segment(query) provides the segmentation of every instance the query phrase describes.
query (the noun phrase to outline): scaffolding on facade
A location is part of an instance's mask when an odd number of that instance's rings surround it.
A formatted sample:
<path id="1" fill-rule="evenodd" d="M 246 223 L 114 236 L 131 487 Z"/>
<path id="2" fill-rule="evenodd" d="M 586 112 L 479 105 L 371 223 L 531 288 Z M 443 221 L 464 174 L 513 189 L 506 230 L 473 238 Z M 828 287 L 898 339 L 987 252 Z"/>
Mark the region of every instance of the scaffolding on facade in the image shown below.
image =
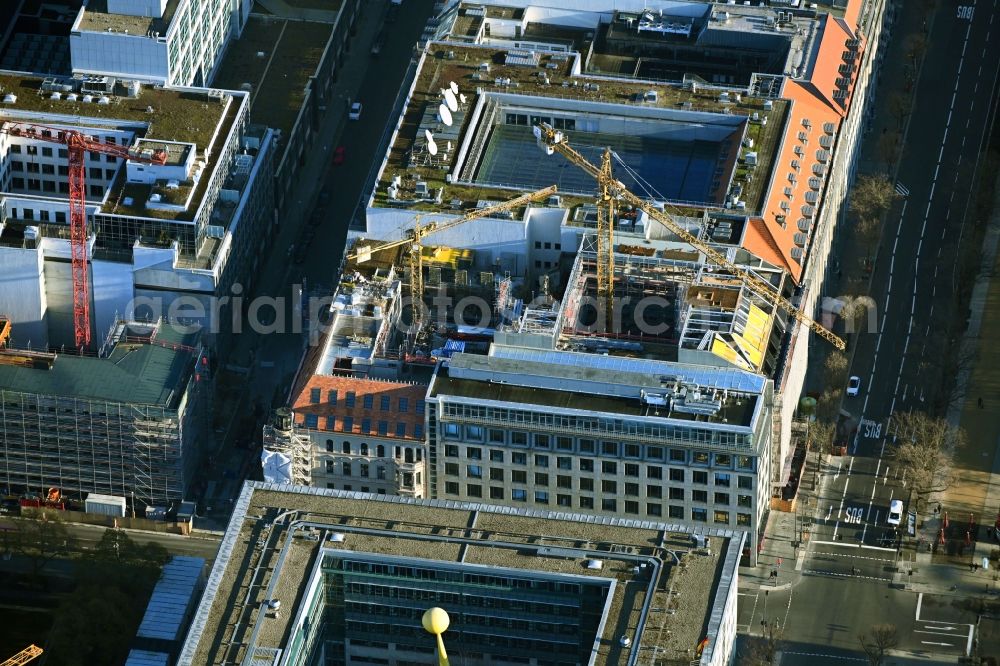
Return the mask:
<path id="1" fill-rule="evenodd" d="M 312 484 L 312 446 L 308 434 L 300 434 L 294 427 L 292 412 L 287 407 L 276 410 L 272 423 L 263 428 L 263 449 L 261 459 L 265 481 L 307 486 Z"/>

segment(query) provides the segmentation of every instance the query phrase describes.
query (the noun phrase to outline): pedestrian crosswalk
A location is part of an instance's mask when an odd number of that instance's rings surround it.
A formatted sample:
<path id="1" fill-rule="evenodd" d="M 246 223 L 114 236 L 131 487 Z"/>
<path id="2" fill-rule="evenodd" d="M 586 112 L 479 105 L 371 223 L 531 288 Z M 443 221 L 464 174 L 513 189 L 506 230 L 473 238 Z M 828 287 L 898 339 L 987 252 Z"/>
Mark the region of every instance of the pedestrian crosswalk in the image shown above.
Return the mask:
<path id="1" fill-rule="evenodd" d="M 897 181 L 895 185 L 895 189 L 896 193 L 903 197 L 908 197 L 910 193 L 909 189 L 902 184 L 901 182 Z"/>

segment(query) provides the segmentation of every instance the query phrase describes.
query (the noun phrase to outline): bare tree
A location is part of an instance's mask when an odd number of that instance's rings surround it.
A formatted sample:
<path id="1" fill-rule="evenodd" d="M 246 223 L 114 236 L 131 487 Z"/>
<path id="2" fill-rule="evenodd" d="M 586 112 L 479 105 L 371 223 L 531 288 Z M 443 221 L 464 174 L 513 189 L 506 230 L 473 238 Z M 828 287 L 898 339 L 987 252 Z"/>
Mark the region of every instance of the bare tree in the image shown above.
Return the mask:
<path id="1" fill-rule="evenodd" d="M 888 131 L 880 136 L 877 146 L 882 161 L 885 165 L 886 169 L 890 169 L 899 157 L 899 152 L 902 144 L 900 131 Z"/>
<path id="2" fill-rule="evenodd" d="M 816 420 L 809 426 L 809 432 L 810 448 L 815 448 L 820 452 L 820 456 L 829 452 L 835 433 L 835 427 L 833 423 L 828 421 Z"/>
<path id="3" fill-rule="evenodd" d="M 848 360 L 845 354 L 839 351 L 832 351 L 827 356 L 824 362 L 824 373 L 827 385 L 830 387 L 839 387 L 845 382 L 848 366 Z"/>
<path id="4" fill-rule="evenodd" d="M 851 189 L 849 206 L 851 211 L 861 219 L 880 219 L 890 207 L 896 195 L 894 187 L 886 175 L 882 174 L 860 175 Z"/>
<path id="5" fill-rule="evenodd" d="M 927 46 L 927 36 L 923 33 L 914 33 L 909 38 L 907 42 L 907 55 L 910 60 L 912 65 L 916 67 L 926 52 Z"/>
<path id="6" fill-rule="evenodd" d="M 775 621 L 769 622 L 765 620 L 762 624 L 762 634 L 758 636 L 751 636 L 747 638 L 737 660 L 737 666 L 770 666 L 774 664 L 782 639 L 782 630 Z"/>
<path id="7" fill-rule="evenodd" d="M 895 456 L 904 478 L 914 494 L 918 506 L 930 493 L 945 490 L 953 480 L 952 466 L 955 449 L 964 445 L 965 435 L 961 428 L 952 425 L 942 418 L 933 417 L 923 412 L 896 412 L 890 419 L 890 430 L 896 438 Z"/>
<path id="8" fill-rule="evenodd" d="M 896 626 L 891 624 L 880 624 L 872 626 L 870 634 L 861 633 L 858 638 L 862 648 L 866 655 L 870 666 L 881 666 L 889 650 L 895 648 L 898 644 L 898 634 Z"/>
<path id="9" fill-rule="evenodd" d="M 863 217 L 858 219 L 856 230 L 860 243 L 864 246 L 865 251 L 870 254 L 873 248 L 877 243 L 880 237 L 882 225 L 880 217 Z"/>
<path id="10" fill-rule="evenodd" d="M 847 333 L 852 333 L 862 329 L 858 328 L 866 323 L 863 318 L 867 315 L 867 332 L 875 332 L 877 328 L 877 307 L 875 301 L 869 296 L 863 295 L 840 297 L 843 305 L 839 314 L 844 321 Z"/>
<path id="11" fill-rule="evenodd" d="M 31 564 L 33 578 L 37 579 L 48 564 L 57 557 L 62 556 L 75 547 L 75 540 L 69 533 L 66 527 L 60 519 L 43 513 L 39 519 L 23 519 L 17 522 L 17 530 L 13 536 L 11 545 L 14 552 L 27 558 Z"/>
<path id="12" fill-rule="evenodd" d="M 841 402 L 843 393 L 843 389 L 839 386 L 835 387 L 831 386 L 821 394 L 817 401 L 816 408 L 817 419 L 828 421 L 834 421 L 837 416 Z"/>
<path id="13" fill-rule="evenodd" d="M 911 113 L 911 97 L 901 92 L 897 91 L 889 96 L 887 103 L 890 111 L 897 121 L 897 129 L 901 130 L 903 128 L 905 119 Z"/>

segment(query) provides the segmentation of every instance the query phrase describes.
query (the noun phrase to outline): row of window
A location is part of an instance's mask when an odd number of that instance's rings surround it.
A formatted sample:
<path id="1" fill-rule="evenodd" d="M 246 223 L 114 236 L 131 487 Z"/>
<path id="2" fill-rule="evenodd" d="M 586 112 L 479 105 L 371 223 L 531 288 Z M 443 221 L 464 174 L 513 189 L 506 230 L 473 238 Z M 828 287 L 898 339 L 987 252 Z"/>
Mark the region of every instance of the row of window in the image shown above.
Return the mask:
<path id="1" fill-rule="evenodd" d="M 57 191 L 63 194 L 69 194 L 69 183 L 61 181 L 57 183 L 47 180 L 43 180 L 31 178 L 12 177 L 11 182 L 11 188 L 14 190 L 35 190 L 53 193 Z M 89 196 L 99 198 L 103 196 L 104 192 L 104 187 L 100 185 L 87 185 Z"/>
<path id="2" fill-rule="evenodd" d="M 549 469 L 554 459 L 554 467 L 562 470 L 595 473 L 597 469 L 596 460 L 591 458 L 568 456 L 557 456 L 553 457 L 548 454 L 531 454 L 530 462 L 534 468 Z M 600 460 L 600 473 L 610 475 L 622 474 L 627 477 L 639 478 L 644 467 L 646 478 L 659 480 L 664 478 L 663 467 L 656 465 L 622 462 L 610 460 Z M 510 452 L 494 449 L 488 449 L 490 462 L 503 464 L 507 460 L 513 465 L 527 466 L 529 462 L 529 453 L 516 451 Z M 667 467 L 667 478 L 673 482 L 684 483 L 688 477 L 688 470 L 681 468 Z M 733 474 L 727 472 L 714 472 L 712 478 L 715 486 L 728 487 L 732 485 Z M 700 485 L 709 485 L 709 471 L 696 469 L 690 471 L 690 479 L 692 483 Z M 483 450 L 478 447 L 465 447 L 464 461 L 483 461 Z M 750 489 L 753 487 L 753 476 L 737 475 L 736 480 L 738 488 Z M 460 458 L 460 448 L 456 445 L 445 445 L 445 458 Z M 458 463 L 445 462 L 446 475 L 453 469 L 457 475 Z"/>
<path id="3" fill-rule="evenodd" d="M 40 173 L 46 175 L 52 175 L 69 176 L 69 171 L 68 166 L 51 164 L 25 163 L 18 161 L 11 161 L 11 172 Z M 117 173 L 117 169 L 102 169 L 98 167 L 92 167 L 88 169 L 88 177 L 95 179 L 113 179 Z M 110 160 L 114 160 L 114 156 L 109 156 Z"/>
<path id="4" fill-rule="evenodd" d="M 641 504 L 636 500 L 621 500 L 614 498 L 602 498 L 600 502 L 600 511 L 618 513 L 620 505 L 626 515 L 639 515 Z M 489 486 L 489 499 L 500 501 L 529 502 L 529 491 L 524 489 L 508 489 L 497 486 Z M 689 519 L 696 522 L 707 522 L 709 509 L 701 507 L 691 507 Z M 549 505 L 552 497 L 548 491 L 537 490 L 533 492 L 533 503 L 539 505 Z M 466 495 L 470 499 L 483 499 L 483 486 L 476 484 L 466 484 Z M 731 511 L 713 509 L 713 521 L 718 524 L 730 524 Z M 667 505 L 667 517 L 685 520 L 685 507 L 678 505 Z M 576 497 L 578 508 L 591 511 L 595 510 L 595 498 L 587 496 Z M 663 505 L 656 503 L 645 503 L 645 515 L 655 517 L 663 516 Z M 568 494 L 555 494 L 555 505 L 567 508 L 573 508 L 573 496 Z M 751 526 L 753 517 L 748 513 L 736 512 L 736 524 L 740 526 Z M 446 495 L 460 496 L 460 485 L 456 482 L 446 482 L 445 491 Z"/>
<path id="5" fill-rule="evenodd" d="M 577 478 L 574 485 L 574 477 L 565 475 L 555 475 L 554 480 L 556 488 L 586 492 L 593 492 L 597 486 L 593 478 Z M 600 492 L 607 494 L 618 494 L 620 487 L 625 496 L 640 496 L 641 484 L 634 482 L 621 482 L 605 479 L 600 481 Z M 454 478 L 475 479 L 485 479 L 482 466 L 467 465 L 464 476 L 460 475 L 458 465 L 446 464 L 446 475 Z M 658 499 L 663 497 L 665 486 L 654 484 L 645 484 L 645 497 Z M 534 486 L 548 487 L 553 483 L 553 477 L 549 474 L 535 472 L 532 478 Z M 528 485 L 528 473 L 520 470 L 510 470 L 509 483 Z M 684 487 L 666 486 L 668 499 L 683 501 L 687 495 Z M 492 468 L 488 470 L 488 477 L 491 482 L 508 482 L 504 469 Z M 693 502 L 708 503 L 708 490 L 691 489 L 691 498 Z M 715 491 L 713 495 L 714 503 L 728 505 L 731 501 L 731 495 L 727 492 Z M 738 494 L 736 502 L 738 506 L 750 508 L 753 500 L 752 495 Z"/>
<path id="6" fill-rule="evenodd" d="M 576 128 L 575 123 L 575 119 L 569 118 L 551 117 L 513 113 L 505 113 L 505 124 L 512 125 L 528 126 L 530 121 L 530 126 L 535 126 L 543 122 L 552 126 L 556 129 L 573 131 Z"/>
<path id="7" fill-rule="evenodd" d="M 58 150 L 58 157 L 68 158 L 68 153 L 67 149 L 61 148 L 55 149 L 49 146 L 39 146 L 32 144 L 23 145 L 13 142 L 10 146 L 10 152 L 14 154 L 19 154 L 38 155 L 41 147 L 41 155 L 49 157 L 53 156 L 53 150 Z M 132 140 L 128 137 L 124 136 L 117 138 L 110 136 L 100 137 L 95 135 L 84 138 L 94 142 L 102 142 L 108 145 L 116 145 L 119 141 L 121 146 L 128 146 Z M 53 134 L 51 130 L 43 129 L 40 136 L 52 138 Z M 93 152 L 89 152 L 90 157 L 100 156 L 100 153 Z M 60 137 L 64 136 L 64 132 L 57 132 Z"/>
<path id="8" fill-rule="evenodd" d="M 354 432 L 355 418 L 351 416 L 340 417 L 338 428 L 338 418 L 334 416 L 326 416 L 324 430 L 329 431 Z M 379 436 L 390 436 L 390 426 L 388 421 L 382 420 L 376 421 L 374 433 L 371 419 L 366 417 L 359 420 L 361 434 L 375 434 Z M 319 429 L 320 417 L 316 414 L 305 414 L 303 424 L 305 428 L 312 429 Z M 400 438 L 408 437 L 409 432 L 406 422 L 395 422 L 392 432 L 394 436 Z M 415 423 L 412 429 L 412 437 L 419 439 L 423 437 L 423 424 Z"/>
<path id="9" fill-rule="evenodd" d="M 660 423 L 639 418 L 623 420 L 617 417 L 583 414 L 562 413 L 537 406 L 509 407 L 442 401 L 440 408 L 441 421 L 472 423 L 487 421 L 515 425 L 536 432 L 558 431 L 567 432 L 608 432 L 610 437 L 629 439 L 636 436 L 666 442 L 675 442 L 689 447 L 717 446 L 744 452 L 752 456 L 753 434 L 744 431 L 714 428 L 694 421 L 682 423 Z M 658 450 L 662 458 L 662 446 L 649 447 L 650 451 Z"/>
<path id="10" fill-rule="evenodd" d="M 442 425 L 443 434 L 446 438 L 505 445 L 531 447 L 539 449 L 553 450 L 607 456 L 656 460 L 701 466 L 754 471 L 754 460 L 752 456 L 721 453 L 646 445 L 563 436 L 555 436 L 544 433 L 530 433 L 522 431 L 492 428 L 448 422 Z M 466 451 L 477 450 L 477 447 L 466 447 Z"/>
<path id="11" fill-rule="evenodd" d="M 355 491 L 353 485 L 349 484 L 341 484 L 339 489 L 346 491 Z M 360 486 L 357 491 L 368 493 L 373 492 L 369 486 Z M 331 483 L 327 483 L 325 488 L 333 490 L 338 489 L 337 484 Z M 374 491 L 376 494 L 385 495 L 387 491 L 383 488 L 379 488 Z"/>
<path id="12" fill-rule="evenodd" d="M 384 445 L 380 444 L 375 445 L 374 450 L 366 443 L 361 443 L 356 447 L 349 441 L 344 440 L 341 445 L 340 452 L 349 455 L 374 456 L 380 458 L 386 457 L 386 450 Z M 418 462 L 422 461 L 422 449 L 418 448 L 394 446 L 394 456 L 397 460 L 404 459 L 408 463 Z M 325 443 L 327 452 L 335 452 L 335 442 L 331 439 L 327 439 Z"/>
<path id="13" fill-rule="evenodd" d="M 407 413 L 409 409 L 409 397 L 399 397 L 396 402 L 396 410 L 401 413 Z M 344 397 L 344 405 L 350 409 L 356 406 L 356 391 L 347 391 Z M 385 395 L 379 397 L 379 410 L 388 412 L 391 408 L 391 396 Z M 310 393 L 310 404 L 320 404 L 322 396 L 322 392 L 320 388 L 311 388 Z M 328 390 L 326 403 L 332 406 L 338 405 L 339 394 L 338 390 Z M 363 409 L 374 409 L 374 394 L 367 394 L 362 396 Z M 416 413 L 423 414 L 425 407 L 425 401 L 421 399 L 416 401 Z"/>

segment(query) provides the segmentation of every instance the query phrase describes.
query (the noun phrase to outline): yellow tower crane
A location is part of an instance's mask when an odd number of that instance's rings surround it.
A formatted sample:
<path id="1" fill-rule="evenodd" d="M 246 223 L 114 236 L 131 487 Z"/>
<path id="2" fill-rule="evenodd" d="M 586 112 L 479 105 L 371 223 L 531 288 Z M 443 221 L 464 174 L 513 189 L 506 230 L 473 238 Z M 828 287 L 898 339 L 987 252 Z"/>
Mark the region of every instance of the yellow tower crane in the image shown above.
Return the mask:
<path id="1" fill-rule="evenodd" d="M 17 653 L 0 664 L 0 666 L 20 666 L 28 663 L 38 657 L 43 653 L 43 649 L 34 645 L 29 645 L 29 646 Z"/>
<path id="2" fill-rule="evenodd" d="M 613 243 L 614 201 L 619 199 L 643 211 L 681 239 L 704 254 L 710 261 L 734 274 L 746 286 L 789 314 L 840 350 L 847 347 L 842 339 L 803 313 L 800 309 L 783 297 L 774 286 L 748 269 L 732 263 L 721 253 L 702 241 L 678 224 L 669 213 L 659 210 L 627 189 L 625 185 L 613 176 L 610 165 L 611 149 L 606 149 L 600 167 L 594 165 L 569 145 L 563 132 L 556 130 L 546 123 L 541 123 L 534 128 L 535 137 L 548 155 L 556 151 L 597 180 L 599 190 L 598 213 L 598 293 L 605 302 L 607 317 L 611 318 L 613 311 L 614 261 Z M 607 218 L 602 220 L 600 209 L 604 202 Z"/>
<path id="3" fill-rule="evenodd" d="M 553 185 L 534 192 L 522 195 L 510 200 L 471 211 L 458 218 L 444 221 L 432 221 L 421 225 L 418 216 L 413 228 L 408 231 L 408 238 L 360 247 L 347 258 L 362 263 L 369 261 L 374 253 L 406 245 L 410 245 L 409 256 L 409 264 L 411 275 L 410 291 L 414 317 L 414 324 L 418 330 L 422 323 L 423 308 L 419 304 L 423 304 L 424 292 L 422 257 L 422 241 L 427 235 L 448 230 L 470 221 L 509 211 L 532 202 L 547 198 L 556 192 L 557 188 Z"/>

